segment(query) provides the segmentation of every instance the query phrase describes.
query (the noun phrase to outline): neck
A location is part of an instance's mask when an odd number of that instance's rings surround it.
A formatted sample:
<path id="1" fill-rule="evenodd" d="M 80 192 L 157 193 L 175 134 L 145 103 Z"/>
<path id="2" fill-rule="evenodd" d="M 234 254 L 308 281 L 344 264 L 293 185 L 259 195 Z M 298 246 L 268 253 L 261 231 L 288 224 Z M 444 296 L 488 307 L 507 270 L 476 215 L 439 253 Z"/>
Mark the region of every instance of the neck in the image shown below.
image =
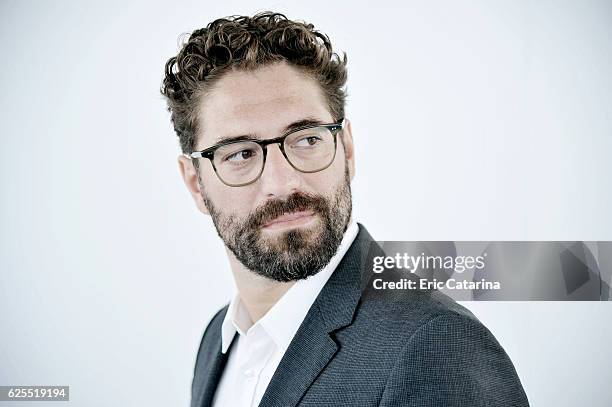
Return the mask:
<path id="1" fill-rule="evenodd" d="M 254 324 L 266 314 L 295 283 L 294 281 L 288 282 L 280 282 L 269 279 L 259 275 L 248 269 L 239 261 L 238 261 L 230 250 L 226 248 L 231 268 L 241 300 L 251 319 Z"/>

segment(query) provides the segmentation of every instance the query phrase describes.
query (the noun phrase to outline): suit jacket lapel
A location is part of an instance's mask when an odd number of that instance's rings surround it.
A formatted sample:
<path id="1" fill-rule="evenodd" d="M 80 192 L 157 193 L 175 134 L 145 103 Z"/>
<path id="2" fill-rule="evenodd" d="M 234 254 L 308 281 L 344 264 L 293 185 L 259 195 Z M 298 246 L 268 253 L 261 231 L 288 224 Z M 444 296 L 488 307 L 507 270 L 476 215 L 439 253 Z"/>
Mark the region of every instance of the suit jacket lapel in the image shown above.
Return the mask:
<path id="1" fill-rule="evenodd" d="M 221 335 L 219 335 L 214 338 L 214 342 L 212 344 L 207 350 L 208 355 L 200 359 L 209 361 L 209 365 L 198 372 L 200 380 L 199 386 L 201 389 L 195 394 L 199 394 L 198 398 L 192 407 L 204 407 L 212 405 L 213 398 L 224 368 L 227 363 L 228 357 L 235 340 L 233 340 L 228 350 L 224 355 L 221 350 Z"/>
<path id="2" fill-rule="evenodd" d="M 368 279 L 366 273 L 362 273 L 365 256 L 373 250 L 377 252 L 381 249 L 375 244 L 372 245 L 373 239 L 362 225 L 359 224 L 359 232 L 353 243 L 313 304 L 279 364 L 263 396 L 260 406 L 292 407 L 298 404 L 303 395 L 338 350 L 337 344 L 333 338 L 333 332 L 350 324 L 364 286 Z"/>
<path id="3" fill-rule="evenodd" d="M 272 406 L 287 407 L 296 405 L 304 393 L 324 367 L 337 351 L 337 346 L 331 337 L 327 334 L 323 320 L 318 310 L 311 309 L 286 352 L 271 380 L 260 404 L 262 406 Z"/>

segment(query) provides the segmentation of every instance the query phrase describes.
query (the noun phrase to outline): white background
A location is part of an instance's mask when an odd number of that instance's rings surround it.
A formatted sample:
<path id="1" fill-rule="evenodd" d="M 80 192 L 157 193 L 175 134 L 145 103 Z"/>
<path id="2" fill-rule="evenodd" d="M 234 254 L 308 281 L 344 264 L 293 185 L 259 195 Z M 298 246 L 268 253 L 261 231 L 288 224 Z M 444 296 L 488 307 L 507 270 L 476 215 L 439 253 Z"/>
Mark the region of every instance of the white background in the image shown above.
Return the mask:
<path id="1" fill-rule="evenodd" d="M 217 17 L 274 9 L 313 23 L 349 56 L 348 117 L 352 119 L 357 158 L 357 175 L 353 185 L 355 216 L 379 240 L 612 240 L 612 3 L 604 1 L 266 2 L 231 1 L 170 3 L 166 1 L 38 2 L 3 0 L 0 4 L 0 111 L 1 119 L 0 178 L 2 182 L 0 257 L 0 385 L 70 385 L 73 406 L 187 406 L 197 346 L 209 317 L 228 300 L 233 288 L 225 253 L 209 219 L 197 211 L 180 178 L 176 161 L 179 150 L 159 89 L 165 61 L 176 53 L 179 35 L 200 27 Z M 532 406 L 610 406 L 612 401 L 612 308 L 610 303 L 471 303 L 466 303 L 493 332 L 514 361 Z"/>

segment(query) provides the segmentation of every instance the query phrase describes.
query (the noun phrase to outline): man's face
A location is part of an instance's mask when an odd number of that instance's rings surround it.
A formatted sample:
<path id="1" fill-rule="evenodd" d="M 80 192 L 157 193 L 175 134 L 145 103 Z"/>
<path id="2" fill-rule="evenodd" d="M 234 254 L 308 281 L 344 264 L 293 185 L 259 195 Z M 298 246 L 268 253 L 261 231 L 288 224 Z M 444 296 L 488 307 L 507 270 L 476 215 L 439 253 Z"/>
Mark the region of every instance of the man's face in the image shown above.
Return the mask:
<path id="1" fill-rule="evenodd" d="M 349 124 L 338 136 L 336 157 L 329 167 L 316 173 L 303 173 L 296 170 L 286 161 L 277 144 L 269 145 L 265 166 L 261 177 L 254 183 L 239 187 L 228 187 L 217 177 L 209 159 L 199 159 L 200 181 L 190 161 L 180 156 L 179 162 L 184 179 L 201 211 L 211 215 L 219 235 L 238 260 L 249 269 L 263 276 L 279 281 L 299 280 L 315 274 L 328 263 L 338 247 L 351 215 L 350 180 L 354 173 L 352 137 Z M 200 109 L 201 128 L 195 150 L 199 151 L 214 145 L 221 139 L 249 134 L 259 139 L 267 139 L 281 136 L 291 124 L 308 119 L 314 119 L 325 125 L 334 121 L 318 83 L 295 68 L 283 63 L 277 63 L 251 71 L 235 71 L 225 74 L 206 95 Z"/>

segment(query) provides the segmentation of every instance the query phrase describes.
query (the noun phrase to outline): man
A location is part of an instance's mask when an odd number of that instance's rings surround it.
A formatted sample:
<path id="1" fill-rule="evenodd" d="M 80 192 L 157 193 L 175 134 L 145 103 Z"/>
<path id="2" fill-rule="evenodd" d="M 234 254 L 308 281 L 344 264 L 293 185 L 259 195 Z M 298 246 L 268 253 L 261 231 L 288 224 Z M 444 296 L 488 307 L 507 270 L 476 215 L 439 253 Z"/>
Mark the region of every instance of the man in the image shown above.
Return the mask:
<path id="1" fill-rule="evenodd" d="M 204 28 L 193 32 L 176 57 L 167 62 L 163 89 L 183 153 L 179 158 L 180 171 L 199 211 L 210 216 L 225 245 L 238 294 L 212 318 L 204 333 L 197 357 L 192 387 L 192 406 L 528 406 L 527 399 L 511 362 L 491 333 L 467 310 L 439 292 L 420 291 L 398 296 L 372 295 L 364 262 L 368 254 L 380 250 L 364 227 L 352 220 L 350 183 L 356 173 L 351 123 L 344 116 L 347 59 L 334 53 L 328 38 L 309 24 L 292 21 L 282 15 L 268 12 L 249 17 L 242 16 L 216 20 Z"/>

